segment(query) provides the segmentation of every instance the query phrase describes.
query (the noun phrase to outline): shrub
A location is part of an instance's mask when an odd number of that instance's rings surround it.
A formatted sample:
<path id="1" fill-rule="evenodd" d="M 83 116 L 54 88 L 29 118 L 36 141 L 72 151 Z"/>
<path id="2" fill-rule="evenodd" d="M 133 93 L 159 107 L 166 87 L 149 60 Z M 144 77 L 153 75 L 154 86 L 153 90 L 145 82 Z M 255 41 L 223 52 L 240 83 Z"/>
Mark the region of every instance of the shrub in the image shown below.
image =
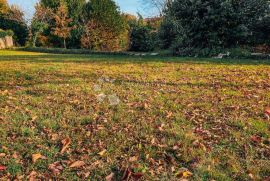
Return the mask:
<path id="1" fill-rule="evenodd" d="M 0 29 L 0 38 L 3 38 L 7 36 L 13 36 L 14 34 L 12 30 L 9 30 L 5 31 Z"/>
<path id="2" fill-rule="evenodd" d="M 150 31 L 152 31 L 150 27 L 142 25 L 135 25 L 137 26 L 133 27 L 130 38 L 130 49 L 131 51 L 135 51 L 146 52 L 153 51 L 155 47 L 155 38 L 156 34 L 152 32 Z"/>

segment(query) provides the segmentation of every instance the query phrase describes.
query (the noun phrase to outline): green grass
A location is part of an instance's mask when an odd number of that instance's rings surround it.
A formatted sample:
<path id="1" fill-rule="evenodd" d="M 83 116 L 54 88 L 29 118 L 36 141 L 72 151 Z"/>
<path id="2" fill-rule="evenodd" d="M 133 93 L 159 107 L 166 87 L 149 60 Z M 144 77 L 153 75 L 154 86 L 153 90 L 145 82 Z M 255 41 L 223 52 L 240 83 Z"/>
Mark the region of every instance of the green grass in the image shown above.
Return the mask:
<path id="1" fill-rule="evenodd" d="M 3 180 L 14 179 L 28 180 L 32 174 L 37 179 L 46 179 L 50 178 L 70 180 L 105 180 L 105 177 L 114 172 L 114 180 L 121 180 L 127 168 L 132 172 L 131 179 L 139 175 L 142 180 L 180 180 L 185 169 L 194 174 L 187 179 L 194 180 L 264 180 L 270 175 L 270 123 L 264 116 L 264 108 L 270 106 L 270 71 L 269 60 L 227 60 L 157 57 L 142 57 L 118 55 L 66 55 L 44 54 L 15 51 L 0 51 L 0 156 L 0 165 L 5 166 L 6 170 L 0 171 L 0 176 Z M 116 95 L 121 103 L 111 106 L 108 97 L 102 101 L 98 101 L 101 93 L 108 95 Z M 70 138 L 71 142 L 66 151 L 61 153 L 62 145 L 61 141 L 66 138 Z M 41 153 L 45 158 L 33 163 L 32 154 Z M 84 165 L 79 168 L 70 168 L 71 163 L 76 161 L 84 161 Z M 52 163 L 60 165 L 58 175 L 49 168 Z M 105 150 L 104 154 L 97 154 Z M 115 96 L 111 96 L 114 101 Z"/>

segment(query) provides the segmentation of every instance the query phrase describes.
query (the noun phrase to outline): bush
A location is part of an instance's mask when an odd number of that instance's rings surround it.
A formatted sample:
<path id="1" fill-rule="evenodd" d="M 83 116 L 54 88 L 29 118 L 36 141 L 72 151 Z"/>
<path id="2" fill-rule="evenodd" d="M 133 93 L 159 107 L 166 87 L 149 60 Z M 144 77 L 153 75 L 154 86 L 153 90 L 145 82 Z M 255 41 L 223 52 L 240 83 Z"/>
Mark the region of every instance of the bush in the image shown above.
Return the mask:
<path id="1" fill-rule="evenodd" d="M 5 31 L 1 29 L 0 30 L 0 38 L 3 38 L 7 36 L 13 36 L 14 34 L 12 30 L 9 30 Z"/>
<path id="2" fill-rule="evenodd" d="M 25 47 L 23 48 L 18 48 L 18 50 L 24 51 L 35 52 L 44 53 L 61 54 L 81 54 L 86 55 L 84 54 L 99 55 L 129 55 L 128 53 L 122 52 L 104 52 L 100 51 L 96 52 L 91 50 L 85 49 L 71 49 L 55 48 L 51 48 L 33 47 Z"/>
<path id="3" fill-rule="evenodd" d="M 156 34 L 151 32 L 153 30 L 147 26 L 142 25 L 138 25 L 134 27 L 133 27 L 130 38 L 130 50 L 133 51 L 146 52 L 153 51 L 155 47 L 155 38 Z"/>

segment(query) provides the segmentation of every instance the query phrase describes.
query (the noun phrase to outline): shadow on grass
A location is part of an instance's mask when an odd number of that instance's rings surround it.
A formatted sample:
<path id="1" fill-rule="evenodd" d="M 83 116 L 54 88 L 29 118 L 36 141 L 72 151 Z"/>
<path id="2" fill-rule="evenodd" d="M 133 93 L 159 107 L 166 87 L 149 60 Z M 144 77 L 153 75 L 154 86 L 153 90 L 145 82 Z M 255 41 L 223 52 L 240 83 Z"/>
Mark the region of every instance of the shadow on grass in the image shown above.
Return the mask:
<path id="1" fill-rule="evenodd" d="M 238 89 L 242 87 L 255 88 L 259 86 L 256 84 L 238 84 L 230 82 L 216 83 L 205 83 L 201 82 L 195 83 L 188 82 L 184 83 L 170 82 L 149 81 L 146 81 L 130 80 L 119 79 L 114 82 L 120 84 L 126 83 L 129 84 L 134 84 L 146 86 L 168 86 L 179 87 L 186 86 L 193 87 L 197 87 L 210 88 L 208 87 L 217 88 L 233 88 Z M 263 84 L 265 85 L 259 84 L 265 88 L 270 88 L 270 85 L 268 84 Z"/>
<path id="2" fill-rule="evenodd" d="M 255 60 L 253 59 L 223 59 L 203 58 L 181 57 L 173 57 L 151 56 L 140 56 L 118 55 L 108 55 L 96 54 L 92 55 L 64 54 L 47 54 L 45 55 L 6 55 L 0 56 L 0 61 L 23 61 L 33 63 L 40 63 L 53 62 L 66 63 L 64 62 L 73 63 L 117 63 L 121 64 L 130 63 L 156 63 L 154 62 L 160 63 L 164 62 L 165 63 L 181 63 L 202 64 L 214 64 L 237 65 L 270 65 L 270 60 L 262 59 Z"/>

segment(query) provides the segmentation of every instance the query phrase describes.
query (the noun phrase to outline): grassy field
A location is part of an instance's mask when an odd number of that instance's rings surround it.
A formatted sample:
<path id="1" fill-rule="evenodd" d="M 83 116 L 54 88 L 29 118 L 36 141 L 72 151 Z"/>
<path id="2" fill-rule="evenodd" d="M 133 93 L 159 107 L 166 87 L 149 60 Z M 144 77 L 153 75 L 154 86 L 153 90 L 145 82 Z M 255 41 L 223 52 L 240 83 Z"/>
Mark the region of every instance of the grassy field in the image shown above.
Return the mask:
<path id="1" fill-rule="evenodd" d="M 60 55 L 7 51 L 0 51 L 0 176 L 1 180 L 16 179 L 22 180 L 55 178 L 66 180 L 183 180 L 270 180 L 270 123 L 264 115 L 264 109 L 270 106 L 270 62 L 261 60 L 224 60 L 180 58 L 139 57 L 92 55 Z"/>

